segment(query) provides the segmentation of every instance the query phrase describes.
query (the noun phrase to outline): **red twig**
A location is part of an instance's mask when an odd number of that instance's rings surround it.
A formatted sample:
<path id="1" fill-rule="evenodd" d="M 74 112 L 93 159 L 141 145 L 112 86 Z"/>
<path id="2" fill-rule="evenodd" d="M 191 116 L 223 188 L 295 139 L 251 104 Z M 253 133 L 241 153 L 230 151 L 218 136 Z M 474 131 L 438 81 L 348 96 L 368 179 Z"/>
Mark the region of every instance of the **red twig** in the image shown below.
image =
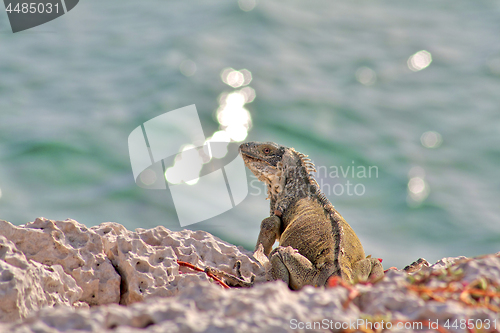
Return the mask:
<path id="1" fill-rule="evenodd" d="M 184 266 L 199 272 L 205 272 L 207 276 L 213 279 L 214 280 L 225 289 L 227 289 L 231 288 L 216 276 L 209 272 L 207 272 L 204 270 L 190 263 L 178 260 L 177 259 L 177 263 L 181 266 Z"/>

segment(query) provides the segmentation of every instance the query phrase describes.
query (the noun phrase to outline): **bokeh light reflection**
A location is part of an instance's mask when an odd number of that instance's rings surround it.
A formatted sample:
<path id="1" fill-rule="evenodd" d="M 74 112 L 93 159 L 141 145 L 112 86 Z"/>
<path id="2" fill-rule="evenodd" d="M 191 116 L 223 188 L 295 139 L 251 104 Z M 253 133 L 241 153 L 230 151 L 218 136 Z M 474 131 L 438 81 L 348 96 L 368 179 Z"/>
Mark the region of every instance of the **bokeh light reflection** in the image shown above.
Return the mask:
<path id="1" fill-rule="evenodd" d="M 256 5 L 256 0 L 238 0 L 238 4 L 241 10 L 248 12 L 254 9 Z"/>
<path id="2" fill-rule="evenodd" d="M 253 102 L 256 96 L 255 90 L 251 87 L 247 86 L 252 80 L 252 75 L 250 71 L 246 69 L 236 70 L 232 68 L 226 68 L 221 71 L 220 77 L 222 81 L 232 87 L 236 88 L 244 86 L 243 88 L 229 92 L 224 92 L 220 94 L 218 98 L 219 106 L 216 111 L 216 117 L 219 123 L 220 132 L 224 132 L 229 140 L 239 142 L 245 140 L 251 127 L 251 116 L 249 111 L 245 108 L 245 104 Z"/>
<path id="3" fill-rule="evenodd" d="M 221 73 L 221 78 L 223 82 L 232 87 L 235 88 L 248 85 L 252 81 L 252 77 L 251 72 L 246 69 L 239 70 L 239 71 L 232 68 L 225 68 Z"/>
<path id="4" fill-rule="evenodd" d="M 357 80 L 362 84 L 368 86 L 373 85 L 376 81 L 377 77 L 375 71 L 370 68 L 366 67 L 361 67 L 356 70 L 356 71 L 355 75 Z"/>
<path id="5" fill-rule="evenodd" d="M 427 198 L 430 192 L 430 188 L 428 184 L 425 180 L 425 170 L 421 167 L 417 166 L 412 168 L 411 168 L 408 174 L 409 181 L 407 186 L 408 188 L 408 196 L 407 201 L 410 206 L 417 206 Z"/>
<path id="6" fill-rule="evenodd" d="M 199 179 L 198 177 L 202 168 L 203 164 L 203 159 L 199 151 L 195 146 L 191 145 L 185 145 L 181 150 L 182 152 L 176 156 L 174 165 L 166 170 L 165 175 L 166 180 L 170 183 L 175 184 L 185 183 L 191 185 L 196 184 Z"/>
<path id="7" fill-rule="evenodd" d="M 227 146 L 232 139 L 226 131 L 218 131 L 213 134 L 211 138 L 207 139 L 204 146 L 204 150 L 207 155 L 211 158 L 223 158 L 227 153 Z M 206 144 L 210 142 L 216 142 L 217 145 Z M 225 141 L 226 145 L 222 145 Z"/>
<path id="8" fill-rule="evenodd" d="M 409 57 L 407 64 L 410 70 L 415 71 L 419 71 L 426 68 L 431 64 L 432 60 L 432 58 L 431 53 L 425 50 L 422 50 L 418 52 Z"/>
<path id="9" fill-rule="evenodd" d="M 441 136 L 438 132 L 432 131 L 428 131 L 424 133 L 423 133 L 420 139 L 423 146 L 427 148 L 437 148 L 441 145 L 442 141 L 442 137 Z"/>
<path id="10" fill-rule="evenodd" d="M 186 60 L 185 60 L 180 64 L 179 69 L 184 76 L 188 77 L 192 76 L 196 73 L 197 67 L 195 62 L 189 59 L 188 59 Z"/>

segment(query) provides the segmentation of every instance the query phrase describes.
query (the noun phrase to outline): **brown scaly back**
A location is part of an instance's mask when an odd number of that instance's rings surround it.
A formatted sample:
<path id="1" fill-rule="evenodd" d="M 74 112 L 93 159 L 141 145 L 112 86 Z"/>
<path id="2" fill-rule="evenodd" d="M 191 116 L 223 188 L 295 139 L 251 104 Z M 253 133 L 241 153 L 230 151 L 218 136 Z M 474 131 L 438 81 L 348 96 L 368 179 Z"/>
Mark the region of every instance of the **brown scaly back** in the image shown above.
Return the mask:
<path id="1" fill-rule="evenodd" d="M 339 223 L 342 218 L 334 208 L 334 207 L 326 196 L 321 190 L 316 180 L 312 174 L 312 172 L 316 172 L 316 168 L 312 161 L 308 157 L 308 155 L 296 152 L 300 160 L 303 167 L 307 170 L 309 183 L 310 183 L 312 191 L 311 196 L 316 198 L 321 204 L 329 216 L 332 227 L 333 235 L 335 239 L 334 255 L 335 265 L 336 267 L 340 267 L 339 259 L 344 251 L 343 243 L 344 233 L 343 226 Z M 344 277 L 345 279 L 344 272 L 340 271 L 333 274 L 338 275 Z"/>

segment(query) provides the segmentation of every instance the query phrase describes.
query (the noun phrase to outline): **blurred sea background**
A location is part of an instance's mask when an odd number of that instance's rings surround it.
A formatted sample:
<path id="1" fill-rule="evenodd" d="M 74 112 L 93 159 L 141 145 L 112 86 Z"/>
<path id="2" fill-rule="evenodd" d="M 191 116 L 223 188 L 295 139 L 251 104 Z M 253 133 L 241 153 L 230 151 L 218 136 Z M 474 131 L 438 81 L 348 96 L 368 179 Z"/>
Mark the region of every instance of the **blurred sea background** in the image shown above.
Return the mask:
<path id="1" fill-rule="evenodd" d="M 106 1 L 82 0 L 74 9 L 56 20 L 13 35 L 5 12 L 0 12 L 0 218 L 19 225 L 43 216 L 52 219 L 72 218 L 89 226 L 115 220 L 130 229 L 163 226 L 173 230 L 181 230 L 170 192 L 143 189 L 134 184 L 126 140 L 132 130 L 153 117 L 195 103 L 207 138 L 218 132 L 237 140 L 274 141 L 309 155 L 321 170 L 317 178 L 331 201 L 357 233 L 367 253 L 384 259 L 384 265 L 402 267 L 422 256 L 432 262 L 447 256 L 473 256 L 500 251 L 500 3 L 492 1 L 367 1 L 332 2 L 322 1 Z M 206 230 L 227 241 L 253 249 L 262 219 L 270 213 L 263 189 L 248 170 L 250 195 L 239 205 L 228 212 L 188 228 Z M 232 111 L 244 118 L 237 131 L 229 133 L 219 117 L 230 93 L 237 106 L 225 109 L 229 118 Z M 360 168 L 376 167 L 369 178 L 340 172 L 354 166 Z M 243 94 L 247 100 L 238 102 L 237 94 Z"/>

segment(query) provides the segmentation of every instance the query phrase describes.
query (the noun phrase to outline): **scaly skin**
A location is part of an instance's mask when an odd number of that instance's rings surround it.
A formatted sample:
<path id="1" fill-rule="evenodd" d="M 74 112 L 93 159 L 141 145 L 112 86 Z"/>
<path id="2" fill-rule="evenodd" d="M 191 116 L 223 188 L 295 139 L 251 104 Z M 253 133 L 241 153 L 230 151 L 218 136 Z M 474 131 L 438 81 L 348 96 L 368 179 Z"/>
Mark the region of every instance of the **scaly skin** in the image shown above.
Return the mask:
<path id="1" fill-rule="evenodd" d="M 250 142 L 240 145 L 240 153 L 246 165 L 259 179 L 267 184 L 270 202 L 270 217 L 264 219 L 261 224 L 261 229 L 256 246 L 256 252 L 261 251 L 269 258 L 267 280 L 283 280 L 293 289 L 300 289 L 305 285 L 324 286 L 330 276 L 339 276 L 350 282 L 380 277 L 384 275 L 382 266 L 378 259 L 365 256 L 363 248 L 358 238 L 352 229 L 321 192 L 310 172 L 315 171 L 314 166 L 306 156 L 294 150 L 271 142 L 265 143 Z M 272 246 L 277 239 L 280 245 L 272 251 Z M 241 286 L 252 285 L 245 282 Z"/>

